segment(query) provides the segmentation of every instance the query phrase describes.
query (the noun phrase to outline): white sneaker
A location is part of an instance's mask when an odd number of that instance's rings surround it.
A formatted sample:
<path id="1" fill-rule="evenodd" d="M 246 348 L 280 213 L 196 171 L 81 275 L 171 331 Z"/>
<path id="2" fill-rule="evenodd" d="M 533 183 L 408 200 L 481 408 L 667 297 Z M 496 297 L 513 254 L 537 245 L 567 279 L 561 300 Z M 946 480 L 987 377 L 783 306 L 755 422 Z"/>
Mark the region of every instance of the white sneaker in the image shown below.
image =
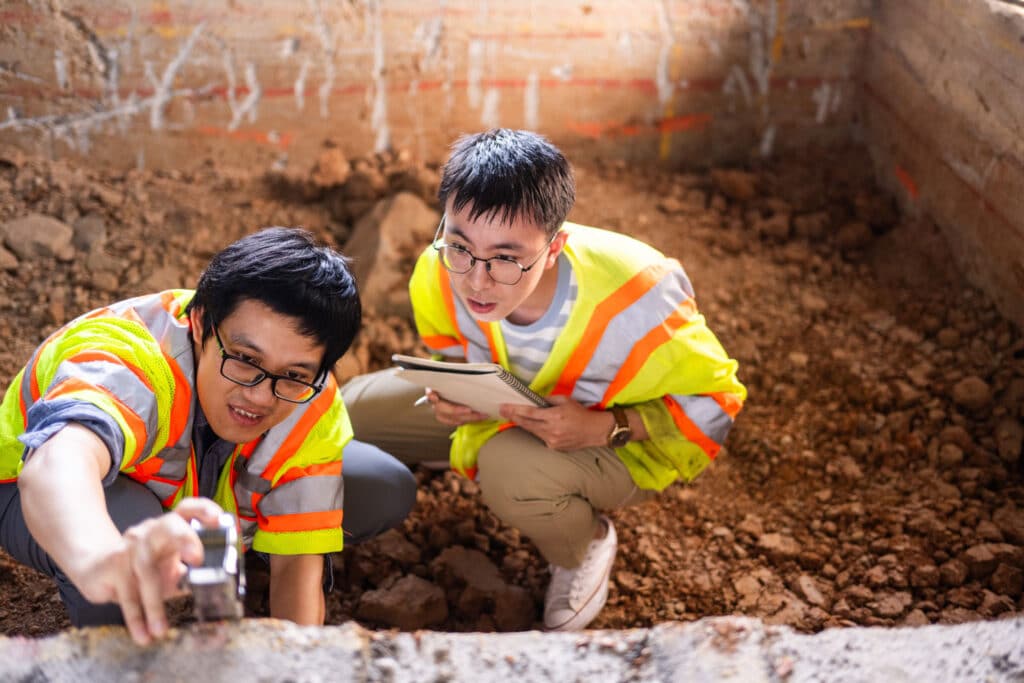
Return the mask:
<path id="1" fill-rule="evenodd" d="M 602 516 L 601 520 L 608 526 L 605 538 L 591 540 L 580 567 L 568 569 L 551 564 L 552 577 L 545 597 L 544 623 L 547 630 L 564 631 L 582 630 L 599 614 L 607 599 L 609 579 L 617 548 L 617 539 L 614 527 L 609 519 Z"/>

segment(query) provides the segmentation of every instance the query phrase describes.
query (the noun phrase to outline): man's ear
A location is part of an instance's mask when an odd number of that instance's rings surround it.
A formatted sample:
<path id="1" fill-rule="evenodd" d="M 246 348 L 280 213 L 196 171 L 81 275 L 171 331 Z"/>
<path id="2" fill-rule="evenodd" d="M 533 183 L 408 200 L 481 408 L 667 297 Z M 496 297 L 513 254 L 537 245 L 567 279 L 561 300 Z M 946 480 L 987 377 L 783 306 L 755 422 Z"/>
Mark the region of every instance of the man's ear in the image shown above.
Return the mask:
<path id="1" fill-rule="evenodd" d="M 568 234 L 563 230 L 559 230 L 559 231 L 551 242 L 545 261 L 546 261 L 545 268 L 549 268 L 553 266 L 564 247 L 568 237 Z"/>
<path id="2" fill-rule="evenodd" d="M 199 307 L 192 307 L 189 312 L 189 317 L 193 341 L 201 347 L 203 344 L 203 310 Z"/>

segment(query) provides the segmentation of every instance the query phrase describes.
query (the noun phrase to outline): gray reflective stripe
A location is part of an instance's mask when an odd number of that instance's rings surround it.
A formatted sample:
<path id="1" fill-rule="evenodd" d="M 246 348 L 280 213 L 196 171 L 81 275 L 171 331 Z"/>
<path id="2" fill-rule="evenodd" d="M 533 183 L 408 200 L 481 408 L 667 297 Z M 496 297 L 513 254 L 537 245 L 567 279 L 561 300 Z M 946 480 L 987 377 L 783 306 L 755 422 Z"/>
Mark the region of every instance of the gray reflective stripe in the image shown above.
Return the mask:
<path id="1" fill-rule="evenodd" d="M 712 397 L 700 395 L 682 395 L 670 394 L 671 398 L 675 400 L 694 424 L 707 436 L 720 445 L 722 445 L 733 423 L 732 419 Z"/>
<path id="2" fill-rule="evenodd" d="M 156 398 L 152 390 L 145 385 L 133 371 L 121 364 L 104 360 L 91 360 L 79 362 L 65 361 L 60 364 L 51 383 L 51 388 L 68 379 L 77 379 L 92 386 L 105 388 L 122 402 L 146 424 L 146 442 L 142 444 L 140 453 L 144 456 L 152 450 L 158 427 L 158 417 Z"/>
<path id="3" fill-rule="evenodd" d="M 150 490 L 155 493 L 158 498 L 161 502 L 165 500 L 176 493 L 181 486 L 181 484 L 170 484 L 152 479 L 145 482 L 145 486 Z"/>
<path id="4" fill-rule="evenodd" d="M 343 478 L 339 475 L 318 475 L 301 477 L 277 486 L 261 499 L 259 506 L 263 517 L 301 513 L 341 510 L 343 506 Z"/>
<path id="5" fill-rule="evenodd" d="M 573 392 L 573 397 L 585 404 L 600 401 L 637 342 L 658 326 L 689 298 L 688 291 L 693 291 L 682 269 L 674 269 L 668 273 L 653 287 L 633 303 L 612 318 L 587 366 L 581 374 Z"/>
<path id="6" fill-rule="evenodd" d="M 160 451 L 156 455 L 164 460 L 159 470 L 155 475 L 162 478 L 183 481 L 187 473 L 189 458 L 192 451 L 187 445 L 185 448 L 174 447 Z"/>
<path id="7" fill-rule="evenodd" d="M 250 472 L 246 468 L 246 458 L 240 455 L 235 456 L 234 469 L 236 476 L 236 482 L 250 491 L 261 494 L 265 494 L 271 490 L 271 482 L 261 477 Z"/>
<path id="8" fill-rule="evenodd" d="M 491 362 L 492 358 L 487 338 L 477 322 L 471 316 L 460 299 L 453 292 L 456 314 L 456 323 L 459 330 L 467 341 L 466 361 L 471 362 Z"/>

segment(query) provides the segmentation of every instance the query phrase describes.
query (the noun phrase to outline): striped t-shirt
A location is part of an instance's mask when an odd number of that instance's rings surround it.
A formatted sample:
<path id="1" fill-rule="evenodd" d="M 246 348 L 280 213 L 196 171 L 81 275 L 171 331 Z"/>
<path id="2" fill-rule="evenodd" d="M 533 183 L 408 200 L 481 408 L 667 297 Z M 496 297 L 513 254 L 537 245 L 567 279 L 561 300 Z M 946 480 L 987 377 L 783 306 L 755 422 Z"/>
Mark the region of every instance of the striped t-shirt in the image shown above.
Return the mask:
<path id="1" fill-rule="evenodd" d="M 555 340 L 561 332 L 568 320 L 570 312 L 577 296 L 577 282 L 570 261 L 564 254 L 560 254 L 557 261 L 558 275 L 556 290 L 548 310 L 535 322 L 525 325 L 516 325 L 503 318 L 500 323 L 501 331 L 506 344 L 511 372 L 527 383 L 532 381 L 548 357 Z"/>

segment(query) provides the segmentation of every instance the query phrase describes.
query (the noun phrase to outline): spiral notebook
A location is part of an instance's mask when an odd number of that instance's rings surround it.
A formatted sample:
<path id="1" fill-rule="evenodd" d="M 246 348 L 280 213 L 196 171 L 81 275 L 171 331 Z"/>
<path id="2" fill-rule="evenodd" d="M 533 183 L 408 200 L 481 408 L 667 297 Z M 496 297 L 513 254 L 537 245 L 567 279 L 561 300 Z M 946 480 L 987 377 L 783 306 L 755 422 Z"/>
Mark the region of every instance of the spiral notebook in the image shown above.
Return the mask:
<path id="1" fill-rule="evenodd" d="M 435 391 L 445 400 L 465 405 L 494 417 L 499 417 L 499 405 L 504 404 L 515 404 L 542 407 L 550 406 L 545 398 L 534 392 L 521 380 L 497 364 L 489 363 L 471 363 L 439 361 L 394 353 L 391 360 L 398 367 L 397 376 L 412 383 Z"/>

